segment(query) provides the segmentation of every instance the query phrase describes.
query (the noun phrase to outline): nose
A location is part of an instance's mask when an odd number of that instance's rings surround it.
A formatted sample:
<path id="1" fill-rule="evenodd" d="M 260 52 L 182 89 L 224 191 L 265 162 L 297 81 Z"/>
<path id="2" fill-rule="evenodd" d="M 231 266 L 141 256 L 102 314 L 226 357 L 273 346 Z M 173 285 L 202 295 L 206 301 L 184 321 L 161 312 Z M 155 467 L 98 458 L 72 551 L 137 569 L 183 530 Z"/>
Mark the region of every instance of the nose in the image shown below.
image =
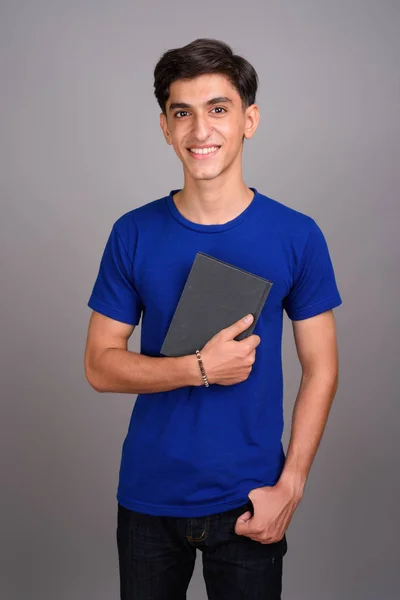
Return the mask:
<path id="1" fill-rule="evenodd" d="M 194 137 L 200 142 L 206 141 L 210 136 L 211 131 L 211 127 L 209 122 L 205 116 L 198 116 L 194 118 L 193 133 Z"/>

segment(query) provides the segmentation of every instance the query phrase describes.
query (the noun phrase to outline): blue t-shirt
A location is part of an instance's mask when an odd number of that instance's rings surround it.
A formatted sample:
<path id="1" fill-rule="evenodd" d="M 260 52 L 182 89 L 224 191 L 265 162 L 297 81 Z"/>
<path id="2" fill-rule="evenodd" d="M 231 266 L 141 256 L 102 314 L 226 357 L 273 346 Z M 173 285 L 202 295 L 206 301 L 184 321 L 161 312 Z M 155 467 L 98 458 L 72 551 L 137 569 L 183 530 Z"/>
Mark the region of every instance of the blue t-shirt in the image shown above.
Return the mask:
<path id="1" fill-rule="evenodd" d="M 254 199 L 240 215 L 224 224 L 205 225 L 190 221 L 180 213 L 171 196 L 180 190 L 172 190 L 168 195 L 129 211 L 116 220 L 106 244 L 88 306 L 99 313 L 128 324 L 138 325 L 142 316 L 141 353 L 153 357 L 162 357 L 160 350 L 197 252 L 201 251 L 272 281 L 272 286 L 254 331 L 262 339 L 256 350 L 256 359 L 247 380 L 233 385 L 187 386 L 164 392 L 139 394 L 134 405 L 127 434 L 123 444 L 117 495 L 118 502 L 129 509 L 156 516 L 203 516 L 235 508 L 245 503 L 251 489 L 277 483 L 283 468 L 285 456 L 281 441 L 283 429 L 283 385 L 281 352 L 283 309 L 291 320 L 306 319 L 342 304 L 326 241 L 320 228 L 312 218 L 250 188 L 254 193 Z"/>

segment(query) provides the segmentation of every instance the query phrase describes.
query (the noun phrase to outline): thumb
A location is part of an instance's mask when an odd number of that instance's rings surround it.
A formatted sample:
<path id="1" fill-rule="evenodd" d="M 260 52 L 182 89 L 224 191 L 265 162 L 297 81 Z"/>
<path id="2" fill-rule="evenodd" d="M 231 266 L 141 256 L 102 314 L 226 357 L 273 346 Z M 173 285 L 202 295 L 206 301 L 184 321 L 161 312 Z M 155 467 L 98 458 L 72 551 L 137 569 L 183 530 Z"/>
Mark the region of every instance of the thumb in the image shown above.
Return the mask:
<path id="1" fill-rule="evenodd" d="M 241 535 L 248 530 L 248 528 L 249 522 L 252 517 L 252 513 L 250 511 L 246 511 L 245 513 L 238 517 L 238 518 L 235 524 L 235 533 L 239 535 Z"/>
<path id="2" fill-rule="evenodd" d="M 246 511 L 246 512 L 238 517 L 238 520 L 242 522 L 246 522 L 252 517 L 252 513 L 250 511 Z"/>
<path id="3" fill-rule="evenodd" d="M 245 330 L 250 326 L 254 319 L 253 314 L 249 314 L 242 318 L 231 325 L 223 329 L 224 334 L 227 339 L 234 339 L 238 335 Z"/>

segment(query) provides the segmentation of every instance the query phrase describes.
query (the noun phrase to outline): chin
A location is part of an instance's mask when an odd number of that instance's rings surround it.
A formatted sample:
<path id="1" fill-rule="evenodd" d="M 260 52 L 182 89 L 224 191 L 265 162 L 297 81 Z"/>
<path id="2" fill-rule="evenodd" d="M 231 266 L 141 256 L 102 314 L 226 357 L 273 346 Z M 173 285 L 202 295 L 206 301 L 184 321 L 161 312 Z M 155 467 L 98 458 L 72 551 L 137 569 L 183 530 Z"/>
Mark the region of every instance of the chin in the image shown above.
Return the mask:
<path id="1" fill-rule="evenodd" d="M 225 169 L 222 165 L 210 165 L 207 167 L 200 165 L 196 168 L 193 168 L 193 164 L 189 166 L 191 167 L 186 169 L 187 172 L 193 180 L 210 180 L 214 179 L 220 175 Z"/>
<path id="2" fill-rule="evenodd" d="M 217 172 L 213 172 L 193 173 L 189 172 L 190 177 L 194 180 L 211 180 L 216 178 L 221 174 L 221 170 Z"/>

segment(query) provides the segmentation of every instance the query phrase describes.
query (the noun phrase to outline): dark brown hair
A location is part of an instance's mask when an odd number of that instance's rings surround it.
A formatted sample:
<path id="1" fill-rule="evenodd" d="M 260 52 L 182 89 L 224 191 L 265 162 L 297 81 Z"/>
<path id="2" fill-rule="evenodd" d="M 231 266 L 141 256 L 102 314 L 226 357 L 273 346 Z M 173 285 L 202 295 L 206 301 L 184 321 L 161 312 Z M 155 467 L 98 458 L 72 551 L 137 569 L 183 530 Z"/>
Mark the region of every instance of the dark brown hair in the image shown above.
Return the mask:
<path id="1" fill-rule="evenodd" d="M 226 76 L 241 97 L 243 110 L 255 102 L 258 84 L 258 76 L 253 66 L 244 58 L 234 53 L 229 45 L 221 41 L 210 38 L 199 38 L 180 48 L 167 50 L 162 56 L 156 65 L 154 71 L 154 93 L 162 112 L 166 115 L 166 103 L 169 97 L 169 87 L 175 81 L 181 79 L 192 79 L 203 74 L 220 74 Z"/>

